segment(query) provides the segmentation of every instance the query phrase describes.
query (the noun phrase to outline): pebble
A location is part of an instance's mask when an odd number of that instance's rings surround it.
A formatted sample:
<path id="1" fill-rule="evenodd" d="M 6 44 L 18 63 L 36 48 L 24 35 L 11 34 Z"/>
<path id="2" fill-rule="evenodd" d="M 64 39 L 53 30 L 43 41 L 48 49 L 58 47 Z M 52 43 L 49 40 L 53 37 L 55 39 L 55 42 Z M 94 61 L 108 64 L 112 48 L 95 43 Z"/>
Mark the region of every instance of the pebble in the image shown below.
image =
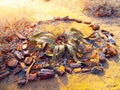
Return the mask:
<path id="1" fill-rule="evenodd" d="M 22 47 L 23 50 L 27 49 L 27 44 L 23 44 Z"/>
<path id="2" fill-rule="evenodd" d="M 23 40 L 27 39 L 27 38 L 19 33 L 16 33 L 16 35 L 17 35 L 19 39 L 23 39 Z"/>
<path id="3" fill-rule="evenodd" d="M 26 57 L 24 61 L 24 62 L 26 65 L 30 65 L 32 63 L 33 59 L 32 57 Z"/>
<path id="4" fill-rule="evenodd" d="M 73 69 L 67 66 L 65 67 L 65 71 L 69 73 L 70 75 L 72 73 Z"/>
<path id="5" fill-rule="evenodd" d="M 74 70 L 74 73 L 80 73 L 81 72 L 81 68 L 74 68 L 73 72 Z"/>
<path id="6" fill-rule="evenodd" d="M 7 65 L 9 66 L 7 67 L 13 68 L 17 66 L 18 62 L 19 61 L 14 58 L 12 58 L 12 59 L 8 61 Z"/>
<path id="7" fill-rule="evenodd" d="M 90 72 L 92 70 L 89 68 L 84 68 L 82 69 L 81 70 L 82 73 Z"/>
<path id="8" fill-rule="evenodd" d="M 14 54 L 19 60 L 23 60 L 24 58 L 23 54 L 19 51 L 15 51 Z"/>
<path id="9" fill-rule="evenodd" d="M 55 74 L 54 70 L 48 69 L 41 69 L 39 76 L 40 80 L 44 80 L 52 78 L 56 75 Z"/>
<path id="10" fill-rule="evenodd" d="M 81 67 L 81 64 L 77 63 L 70 63 L 70 67 L 73 68 L 77 68 Z"/>
<path id="11" fill-rule="evenodd" d="M 30 56 L 30 51 L 29 50 L 25 50 L 24 52 L 23 50 L 23 55 L 26 56 Z"/>
<path id="12" fill-rule="evenodd" d="M 28 76 L 28 80 L 33 81 L 37 80 L 37 74 L 35 73 L 33 74 L 29 74 Z"/>

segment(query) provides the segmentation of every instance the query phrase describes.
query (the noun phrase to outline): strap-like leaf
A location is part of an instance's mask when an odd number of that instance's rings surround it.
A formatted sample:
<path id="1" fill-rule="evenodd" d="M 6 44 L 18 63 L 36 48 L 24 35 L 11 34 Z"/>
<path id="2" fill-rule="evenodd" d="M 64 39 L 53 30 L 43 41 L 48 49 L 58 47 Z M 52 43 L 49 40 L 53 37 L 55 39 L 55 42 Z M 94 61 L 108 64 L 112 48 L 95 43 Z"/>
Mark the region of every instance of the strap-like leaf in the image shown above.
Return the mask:
<path id="1" fill-rule="evenodd" d="M 54 44 L 56 42 L 52 39 L 44 36 L 42 37 L 34 39 L 39 43 L 40 41 L 40 43 L 43 42 L 51 44 Z"/>
<path id="2" fill-rule="evenodd" d="M 83 36 L 84 36 L 81 31 L 74 28 L 70 28 L 72 29 L 70 31 L 78 33 Z"/>
<path id="3" fill-rule="evenodd" d="M 78 53 L 74 51 L 74 47 L 71 45 L 67 44 L 67 49 L 68 47 L 69 52 L 73 57 L 73 58 L 77 63 L 79 61 L 75 53 Z"/>
<path id="4" fill-rule="evenodd" d="M 57 46 L 56 45 L 53 51 L 53 55 L 52 60 L 56 60 L 55 59 L 59 50 L 59 47 Z"/>
<path id="5" fill-rule="evenodd" d="M 41 32 L 39 33 L 38 33 L 32 36 L 32 38 L 38 38 L 43 36 L 47 36 L 52 38 L 56 37 L 54 35 L 48 32 Z"/>
<path id="6" fill-rule="evenodd" d="M 65 45 L 59 45 L 58 48 L 59 46 L 59 50 L 58 55 L 63 53 L 65 50 Z"/>

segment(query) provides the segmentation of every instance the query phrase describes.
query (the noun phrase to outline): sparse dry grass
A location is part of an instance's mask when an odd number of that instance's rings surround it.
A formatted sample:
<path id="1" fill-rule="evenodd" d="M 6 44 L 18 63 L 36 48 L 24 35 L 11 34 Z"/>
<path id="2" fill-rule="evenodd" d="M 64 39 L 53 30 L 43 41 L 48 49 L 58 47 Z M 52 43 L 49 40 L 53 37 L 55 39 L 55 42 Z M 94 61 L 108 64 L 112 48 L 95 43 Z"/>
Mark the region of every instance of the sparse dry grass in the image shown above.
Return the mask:
<path id="1" fill-rule="evenodd" d="M 88 15 L 91 15 L 89 16 L 93 15 L 98 17 L 107 16 L 112 16 L 113 15 L 119 17 L 120 15 L 120 0 L 85 0 L 83 1 L 84 3 L 84 10 L 87 11 Z"/>

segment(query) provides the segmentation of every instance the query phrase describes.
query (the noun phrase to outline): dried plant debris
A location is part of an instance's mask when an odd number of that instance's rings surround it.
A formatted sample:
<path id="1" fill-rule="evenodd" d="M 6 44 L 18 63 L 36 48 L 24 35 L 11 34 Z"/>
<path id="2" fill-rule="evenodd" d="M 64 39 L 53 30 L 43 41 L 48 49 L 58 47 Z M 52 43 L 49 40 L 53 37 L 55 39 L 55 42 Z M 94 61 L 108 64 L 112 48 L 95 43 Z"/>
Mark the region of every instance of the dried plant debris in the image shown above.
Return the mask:
<path id="1" fill-rule="evenodd" d="M 85 6 L 84 10 L 85 9 L 86 12 L 87 10 L 88 15 L 92 15 L 96 17 L 107 17 L 114 16 L 119 17 L 120 15 L 120 11 L 119 13 L 120 6 L 119 1 L 115 0 L 116 1 L 110 0 L 108 1 L 104 0 L 100 1 L 96 0 L 95 2 L 95 0 L 91 1 L 92 0 L 85 0 L 87 1 L 83 1 Z"/>
<path id="2" fill-rule="evenodd" d="M 86 37 L 84 35 L 81 31 L 74 28 L 72 28 L 69 30 L 64 32 L 57 35 L 51 32 L 45 32 L 47 31 L 41 32 L 37 32 L 39 33 L 34 34 L 35 27 L 41 23 L 37 23 L 33 25 L 25 20 L 26 23 L 22 24 L 21 30 L 22 29 L 24 29 L 29 33 L 26 33 L 26 32 L 21 34 L 22 30 L 14 34 L 13 33 L 14 37 L 9 36 L 5 36 L 3 39 L 5 44 L 1 44 L 0 53 L 0 79 L 2 79 L 7 76 L 11 74 L 18 76 L 18 85 L 22 86 L 28 83 L 28 81 L 43 80 L 49 79 L 53 78 L 57 73 L 58 76 L 62 76 L 66 74 L 66 72 L 70 74 L 75 73 L 87 73 L 87 72 L 98 75 L 105 72 L 104 71 L 103 66 L 106 64 L 108 59 L 112 57 L 117 55 L 116 44 L 114 39 L 113 38 L 113 34 L 105 30 L 99 30 L 100 26 L 87 21 L 83 23 L 92 26 L 90 27 L 94 30 L 93 32 L 90 36 Z M 71 19 L 67 16 L 66 17 L 60 18 L 54 18 L 54 20 L 45 21 L 45 22 L 42 21 L 42 23 L 48 23 L 60 21 L 65 22 L 67 23 L 72 21 L 73 22 L 81 23 L 83 22 L 81 20 Z M 20 30 L 20 28 L 16 28 L 21 25 L 22 21 L 19 21 L 16 26 L 15 29 Z M 30 30 L 30 34 L 28 29 L 33 29 L 31 30 Z"/>

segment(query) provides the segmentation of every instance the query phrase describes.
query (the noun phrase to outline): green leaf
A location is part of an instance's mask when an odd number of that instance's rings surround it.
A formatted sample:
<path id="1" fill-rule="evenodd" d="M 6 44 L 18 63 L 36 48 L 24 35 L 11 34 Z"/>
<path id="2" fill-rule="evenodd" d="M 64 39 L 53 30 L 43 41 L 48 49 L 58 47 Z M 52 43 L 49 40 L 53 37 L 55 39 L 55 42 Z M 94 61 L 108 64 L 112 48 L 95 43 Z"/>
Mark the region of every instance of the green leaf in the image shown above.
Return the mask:
<path id="1" fill-rule="evenodd" d="M 60 45 L 58 46 L 59 50 L 58 55 L 64 53 L 65 49 L 65 45 Z"/>
<path id="2" fill-rule="evenodd" d="M 73 58 L 77 63 L 79 60 L 76 55 L 74 51 L 73 54 Z"/>
<path id="3" fill-rule="evenodd" d="M 42 37 L 34 39 L 39 43 L 43 42 L 51 44 L 54 44 L 56 42 L 52 39 L 44 36 Z"/>
<path id="4" fill-rule="evenodd" d="M 70 45 L 68 44 L 66 45 L 70 54 L 72 55 L 73 47 Z"/>
<path id="5" fill-rule="evenodd" d="M 58 52 L 59 51 L 59 47 L 57 46 L 56 45 L 53 51 L 53 58 L 51 59 L 55 60 Z"/>
<path id="6" fill-rule="evenodd" d="M 48 32 L 41 32 L 39 33 L 38 33 L 32 36 L 32 38 L 38 38 L 43 36 L 54 37 L 54 35 Z"/>
<path id="7" fill-rule="evenodd" d="M 67 49 L 68 47 L 69 52 L 72 56 L 75 61 L 78 62 L 79 61 L 76 55 L 77 52 L 74 51 L 74 47 L 71 45 L 67 44 Z"/>

